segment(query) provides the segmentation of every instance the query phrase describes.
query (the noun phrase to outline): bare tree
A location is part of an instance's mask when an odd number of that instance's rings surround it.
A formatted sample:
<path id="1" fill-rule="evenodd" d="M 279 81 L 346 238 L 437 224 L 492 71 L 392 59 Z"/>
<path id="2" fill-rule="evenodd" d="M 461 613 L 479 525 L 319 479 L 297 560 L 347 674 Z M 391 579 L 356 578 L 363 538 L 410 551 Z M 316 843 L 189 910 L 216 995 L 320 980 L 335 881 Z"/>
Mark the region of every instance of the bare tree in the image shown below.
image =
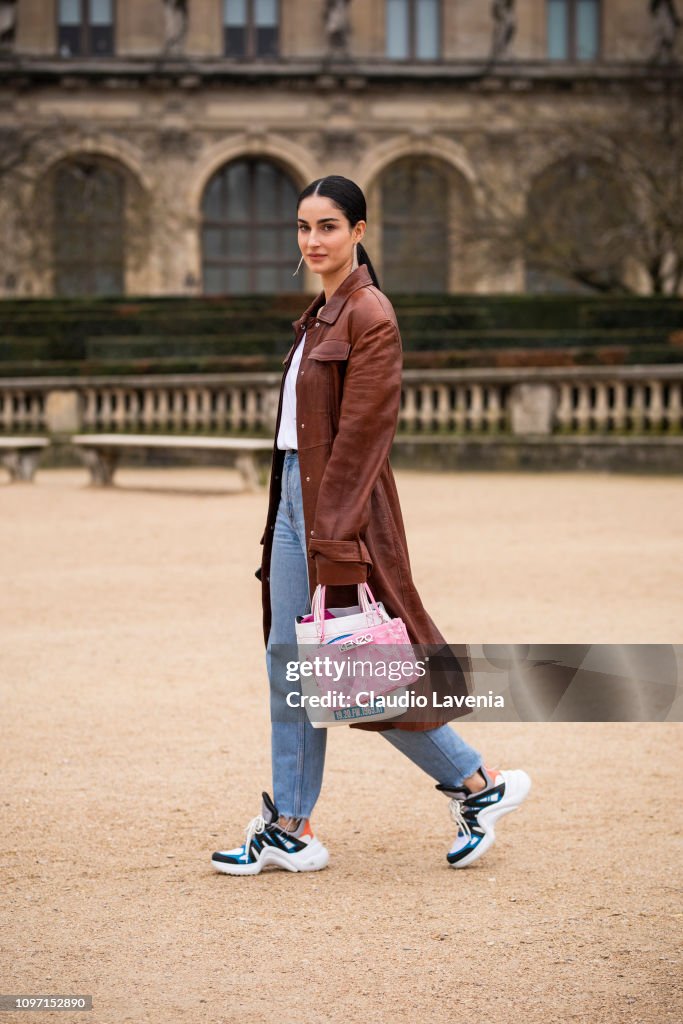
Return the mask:
<path id="1" fill-rule="evenodd" d="M 545 277 L 599 292 L 615 293 L 641 291 L 644 274 L 650 294 L 679 294 L 683 286 L 683 106 L 679 92 L 672 86 L 655 102 L 629 106 L 623 116 L 607 124 L 560 125 L 553 134 L 547 168 L 533 182 L 523 205 L 511 186 L 505 189 L 482 180 L 479 184 L 479 204 L 459 230 L 462 244 L 486 241 L 490 254 L 505 264 L 518 257 Z M 641 284 L 634 278 L 633 267 L 638 267 Z"/>
<path id="2" fill-rule="evenodd" d="M 57 119 L 52 125 L 33 129 L 6 128 L 0 129 L 0 200 L 5 207 L 0 220 L 0 274 L 4 286 L 10 293 L 17 287 L 23 266 L 29 265 L 38 276 L 45 271 L 51 258 L 41 240 L 39 228 L 41 218 L 32 201 L 35 176 L 34 166 L 40 163 L 44 147 L 50 145 L 58 137 L 62 126 Z"/>
<path id="3" fill-rule="evenodd" d="M 143 265 L 148 257 L 152 225 L 149 197 L 129 172 L 115 161 L 96 152 L 78 153 L 77 140 L 83 135 L 79 127 L 56 119 L 51 124 L 30 129 L 0 129 L 0 280 L 7 292 L 29 293 L 35 280 L 46 283 L 57 280 L 66 263 L 81 267 L 84 293 L 93 291 L 91 277 L 106 275 L 107 268 L 124 262 L 123 240 L 125 240 L 125 267 L 135 269 Z M 55 150 L 61 151 L 65 136 L 74 133 L 74 155 L 55 161 Z"/>

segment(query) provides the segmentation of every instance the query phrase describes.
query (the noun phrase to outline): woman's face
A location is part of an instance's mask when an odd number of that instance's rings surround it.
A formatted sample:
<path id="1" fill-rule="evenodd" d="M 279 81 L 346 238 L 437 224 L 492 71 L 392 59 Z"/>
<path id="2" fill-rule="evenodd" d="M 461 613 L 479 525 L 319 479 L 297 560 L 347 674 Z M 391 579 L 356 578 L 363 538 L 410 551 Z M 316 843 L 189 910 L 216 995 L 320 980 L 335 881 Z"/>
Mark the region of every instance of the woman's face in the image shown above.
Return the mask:
<path id="1" fill-rule="evenodd" d="M 360 221 L 352 228 L 345 214 L 328 198 L 318 195 L 312 195 L 305 198 L 301 203 L 298 210 L 298 244 L 305 261 L 311 270 L 318 274 L 333 275 L 345 268 L 351 269 L 353 258 L 353 246 L 363 237 L 365 229 L 365 221 Z"/>

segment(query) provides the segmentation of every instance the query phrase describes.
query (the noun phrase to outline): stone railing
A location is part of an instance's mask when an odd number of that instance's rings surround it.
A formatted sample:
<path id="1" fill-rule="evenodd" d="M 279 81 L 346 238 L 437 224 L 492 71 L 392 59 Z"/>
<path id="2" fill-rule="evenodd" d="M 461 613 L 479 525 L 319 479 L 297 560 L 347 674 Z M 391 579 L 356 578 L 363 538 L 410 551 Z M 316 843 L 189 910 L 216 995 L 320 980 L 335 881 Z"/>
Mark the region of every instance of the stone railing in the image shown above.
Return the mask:
<path id="1" fill-rule="evenodd" d="M 399 433 L 461 436 L 618 435 L 676 434 L 683 431 L 683 366 L 437 370 L 405 370 L 399 424 Z M 161 432 L 216 434 L 271 434 L 275 423 L 280 377 L 278 373 L 116 377 L 27 378 L 0 380 L 0 434 L 34 433 L 65 434 L 90 431 Z"/>
<path id="2" fill-rule="evenodd" d="M 520 436 L 547 434 L 673 433 L 683 430 L 683 366 L 640 367 L 552 368 L 443 371 L 405 371 L 399 429 L 411 433 L 434 432 L 458 434 L 509 434 Z"/>

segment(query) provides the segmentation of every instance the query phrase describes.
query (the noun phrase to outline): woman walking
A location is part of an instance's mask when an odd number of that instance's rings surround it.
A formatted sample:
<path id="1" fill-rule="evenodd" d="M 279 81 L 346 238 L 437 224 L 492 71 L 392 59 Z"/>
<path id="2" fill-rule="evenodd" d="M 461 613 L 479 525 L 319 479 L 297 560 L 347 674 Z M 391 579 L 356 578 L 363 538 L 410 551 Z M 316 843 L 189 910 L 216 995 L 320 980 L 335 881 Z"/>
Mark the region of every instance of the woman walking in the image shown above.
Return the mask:
<path id="1" fill-rule="evenodd" d="M 212 855 L 213 867 L 226 874 L 257 874 L 267 865 L 294 871 L 318 870 L 328 865 L 329 853 L 311 829 L 310 818 L 322 786 L 327 730 L 311 726 L 304 708 L 291 707 L 286 699 L 293 687 L 286 677 L 285 652 L 296 645 L 295 617 L 310 611 L 310 599 L 318 583 L 327 587 L 329 605 L 355 605 L 357 584 L 370 580 L 375 598 L 382 602 L 390 615 L 405 620 L 411 642 L 418 644 L 444 643 L 413 585 L 399 500 L 388 458 L 397 425 L 401 390 L 401 341 L 393 306 L 383 294 L 362 242 L 366 226 L 366 202 L 360 187 L 342 176 L 329 176 L 312 182 L 300 195 L 297 206 L 300 260 L 321 277 L 323 290 L 294 325 L 295 341 L 287 356 L 278 411 L 262 565 L 263 624 L 270 689 L 273 798 L 264 792 L 261 812 L 249 824 L 244 844 Z M 426 728 L 410 724 L 384 722 L 356 726 L 375 730 L 431 777 L 449 798 L 457 834 L 446 860 L 457 869 L 473 863 L 493 844 L 495 820 L 520 806 L 531 789 L 527 773 L 486 768 L 480 755 L 448 725 Z"/>

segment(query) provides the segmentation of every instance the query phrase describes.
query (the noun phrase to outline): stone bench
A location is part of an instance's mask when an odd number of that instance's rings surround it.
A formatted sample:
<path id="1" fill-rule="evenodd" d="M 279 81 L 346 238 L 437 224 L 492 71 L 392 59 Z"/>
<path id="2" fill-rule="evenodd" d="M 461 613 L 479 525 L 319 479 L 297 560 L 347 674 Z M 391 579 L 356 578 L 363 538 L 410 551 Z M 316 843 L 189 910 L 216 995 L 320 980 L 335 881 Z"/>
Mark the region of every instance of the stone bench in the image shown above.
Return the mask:
<path id="1" fill-rule="evenodd" d="M 32 481 L 41 456 L 44 450 L 50 443 L 49 438 L 33 436 L 6 436 L 0 438 L 0 462 L 8 469 L 12 482 L 19 481 Z"/>
<path id="2" fill-rule="evenodd" d="M 233 466 L 240 472 L 246 490 L 257 490 L 260 485 L 257 458 L 258 453 L 272 452 L 273 442 L 266 439 L 232 438 L 193 436 L 129 434 L 75 434 L 70 437 L 70 443 L 75 447 L 83 461 L 90 471 L 92 484 L 101 486 L 113 484 L 113 477 L 122 453 L 137 450 L 195 451 L 229 453 Z"/>

